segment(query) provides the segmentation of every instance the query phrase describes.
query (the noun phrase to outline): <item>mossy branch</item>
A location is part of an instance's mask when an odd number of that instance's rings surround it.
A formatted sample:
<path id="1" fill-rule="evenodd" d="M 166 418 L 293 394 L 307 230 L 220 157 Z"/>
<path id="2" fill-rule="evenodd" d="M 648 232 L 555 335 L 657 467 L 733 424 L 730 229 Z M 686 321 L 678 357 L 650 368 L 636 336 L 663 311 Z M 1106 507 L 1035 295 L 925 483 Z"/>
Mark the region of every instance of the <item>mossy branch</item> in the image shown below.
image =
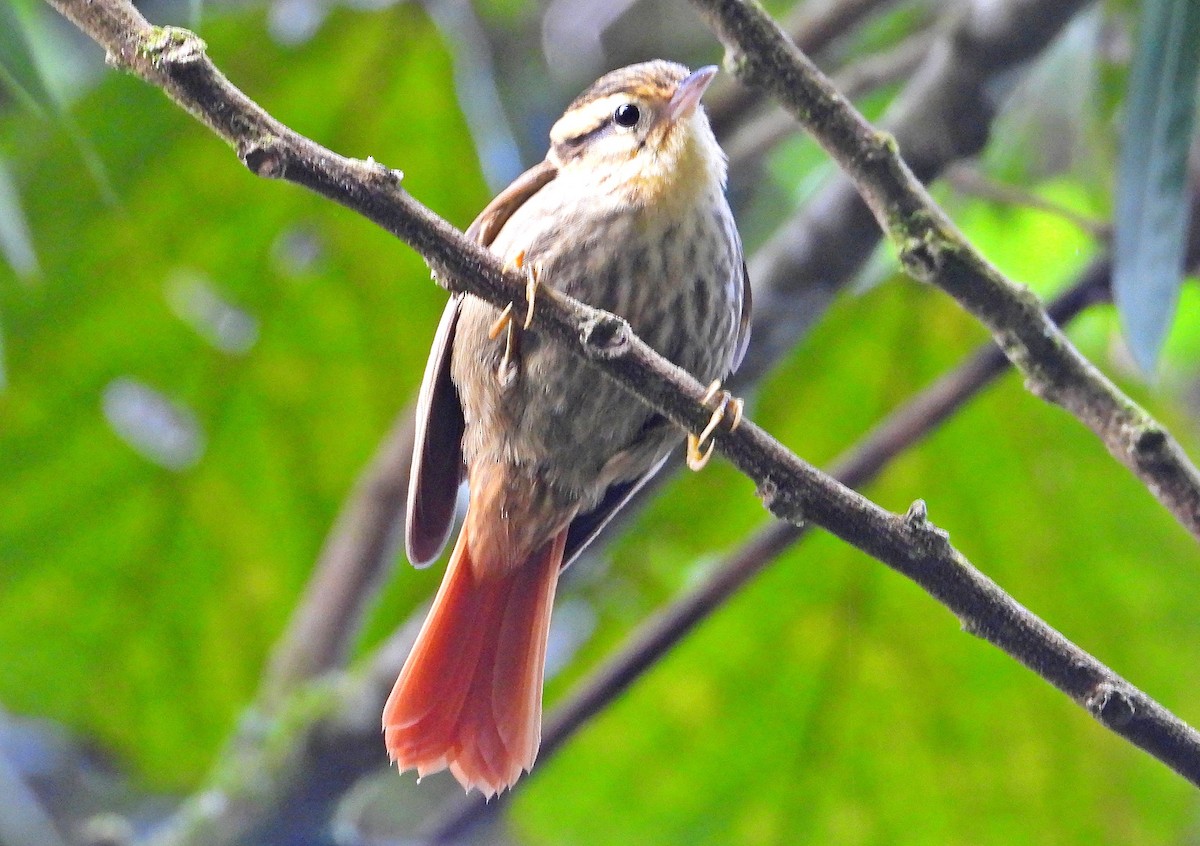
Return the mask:
<path id="1" fill-rule="evenodd" d="M 1200 539 L 1200 474 L 1168 430 L 1126 395 L 1079 352 L 1049 318 L 1037 297 L 1027 288 L 1008 279 L 968 242 L 931 197 L 904 161 L 892 137 L 874 128 L 808 59 L 760 6 L 748 0 L 692 0 L 727 47 L 727 65 L 748 85 L 769 92 L 804 126 L 850 177 L 891 242 L 909 275 L 945 290 L 989 329 L 998 344 L 1023 375 L 1030 392 L 1065 409 L 1094 432 L 1113 456 L 1129 468 L 1190 533 Z"/>

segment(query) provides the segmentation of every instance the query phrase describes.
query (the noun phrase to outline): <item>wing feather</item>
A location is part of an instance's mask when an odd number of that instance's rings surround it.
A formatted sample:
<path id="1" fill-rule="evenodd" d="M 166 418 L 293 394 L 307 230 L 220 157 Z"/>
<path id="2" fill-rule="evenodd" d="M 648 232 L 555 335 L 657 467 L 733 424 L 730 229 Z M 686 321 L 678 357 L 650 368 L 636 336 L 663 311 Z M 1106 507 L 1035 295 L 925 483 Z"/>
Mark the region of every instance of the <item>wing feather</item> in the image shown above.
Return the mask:
<path id="1" fill-rule="evenodd" d="M 414 566 L 426 566 L 441 555 L 452 529 L 459 487 L 463 478 L 462 438 L 466 428 L 460 400 L 451 377 L 451 359 L 462 295 L 453 295 L 447 305 L 436 333 L 418 397 L 415 444 L 408 495 L 405 539 L 408 558 Z M 515 211 L 557 175 L 557 168 L 546 160 L 525 172 L 488 204 L 465 233 L 483 246 L 490 246 Z"/>
<path id="2" fill-rule="evenodd" d="M 409 484 L 405 541 L 408 558 L 414 566 L 424 567 L 440 556 L 453 526 L 458 488 L 462 480 L 462 441 L 465 425 L 459 397 L 450 375 L 450 359 L 462 295 L 454 295 L 447 304 L 439 324 L 418 396 L 414 453 Z"/>
<path id="3" fill-rule="evenodd" d="M 742 277 L 742 298 L 740 320 L 735 352 L 730 373 L 736 372 L 744 359 L 751 335 L 752 313 L 752 288 L 746 265 L 744 260 L 741 265 Z"/>
<path id="4" fill-rule="evenodd" d="M 484 246 L 491 246 L 496 237 L 515 211 L 557 175 L 558 168 L 547 159 L 523 173 L 489 203 L 466 231 L 466 235 Z"/>
<path id="5" fill-rule="evenodd" d="M 569 527 L 562 564 L 563 570 L 571 565 L 596 538 L 614 517 L 634 496 L 646 483 L 658 473 L 670 457 L 669 453 L 664 457 L 647 472 L 637 479 L 611 486 L 599 504 L 592 510 L 575 518 Z"/>

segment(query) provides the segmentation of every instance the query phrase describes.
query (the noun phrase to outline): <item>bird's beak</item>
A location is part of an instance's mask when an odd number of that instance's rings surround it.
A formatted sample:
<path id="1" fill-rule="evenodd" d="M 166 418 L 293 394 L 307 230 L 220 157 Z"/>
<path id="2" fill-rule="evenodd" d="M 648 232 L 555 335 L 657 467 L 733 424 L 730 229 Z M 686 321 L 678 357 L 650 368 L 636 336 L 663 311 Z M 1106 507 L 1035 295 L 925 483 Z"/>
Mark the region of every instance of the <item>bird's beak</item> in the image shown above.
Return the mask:
<path id="1" fill-rule="evenodd" d="M 706 90 L 718 71 L 718 67 L 710 65 L 697 70 L 684 79 L 679 85 L 670 100 L 666 112 L 667 121 L 671 123 L 688 117 L 693 114 Z"/>

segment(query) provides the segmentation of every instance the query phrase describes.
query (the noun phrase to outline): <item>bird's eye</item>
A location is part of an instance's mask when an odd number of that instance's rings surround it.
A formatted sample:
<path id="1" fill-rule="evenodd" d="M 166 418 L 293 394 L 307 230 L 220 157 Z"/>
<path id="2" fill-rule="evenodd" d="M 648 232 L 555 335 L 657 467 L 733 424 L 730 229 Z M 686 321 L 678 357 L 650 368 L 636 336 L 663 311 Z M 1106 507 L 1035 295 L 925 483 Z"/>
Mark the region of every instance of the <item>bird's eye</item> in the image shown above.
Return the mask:
<path id="1" fill-rule="evenodd" d="M 640 112 L 637 106 L 630 103 L 624 103 L 617 107 L 613 114 L 613 118 L 616 124 L 625 128 L 630 128 L 637 124 L 640 118 Z"/>

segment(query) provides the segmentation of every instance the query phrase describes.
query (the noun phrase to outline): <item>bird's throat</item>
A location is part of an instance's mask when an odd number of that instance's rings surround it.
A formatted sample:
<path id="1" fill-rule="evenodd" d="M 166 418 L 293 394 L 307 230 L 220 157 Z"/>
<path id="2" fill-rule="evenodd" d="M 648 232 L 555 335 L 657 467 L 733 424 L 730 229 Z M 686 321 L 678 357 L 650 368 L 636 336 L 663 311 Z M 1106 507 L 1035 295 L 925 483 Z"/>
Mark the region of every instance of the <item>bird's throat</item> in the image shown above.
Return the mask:
<path id="1" fill-rule="evenodd" d="M 702 130 L 689 124 L 672 127 L 658 145 L 649 145 L 630 158 L 622 178 L 617 181 L 618 190 L 626 190 L 630 204 L 649 210 L 670 213 L 692 205 L 723 189 L 726 169 L 724 157 L 706 125 Z"/>

